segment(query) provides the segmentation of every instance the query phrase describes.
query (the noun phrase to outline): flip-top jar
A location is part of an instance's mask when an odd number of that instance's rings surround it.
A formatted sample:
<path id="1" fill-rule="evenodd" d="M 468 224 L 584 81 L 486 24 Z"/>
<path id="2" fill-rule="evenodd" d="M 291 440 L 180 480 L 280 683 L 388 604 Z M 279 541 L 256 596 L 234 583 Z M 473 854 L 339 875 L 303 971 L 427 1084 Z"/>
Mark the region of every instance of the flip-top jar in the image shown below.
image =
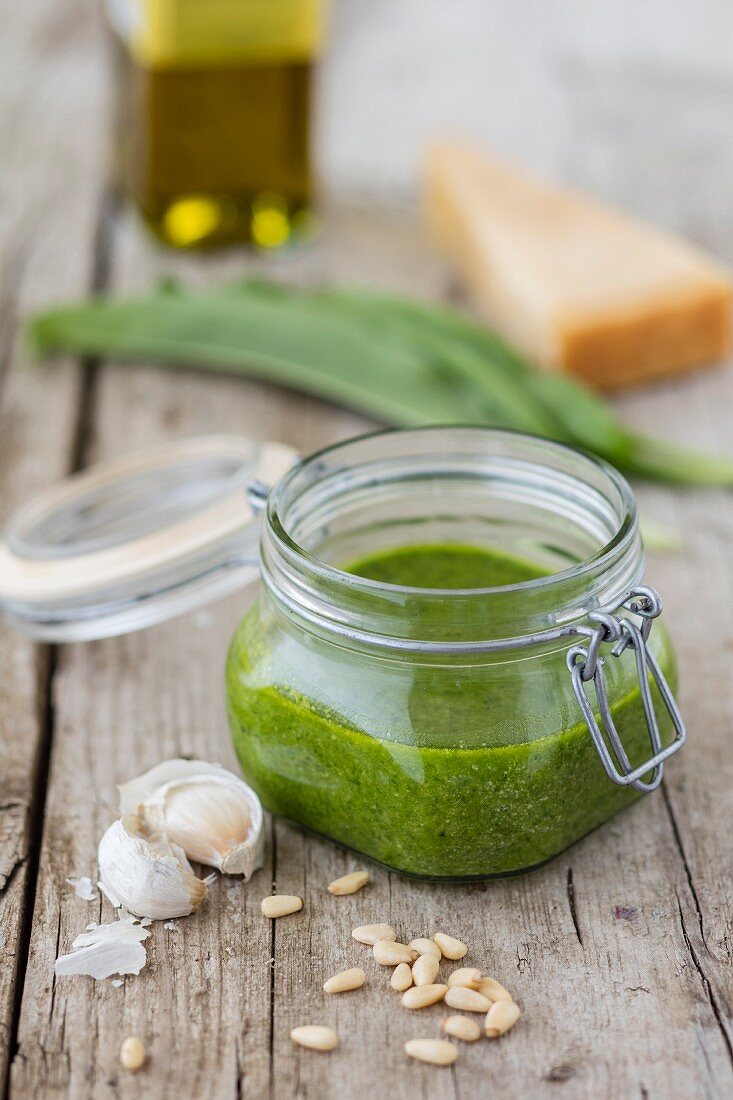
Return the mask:
<path id="1" fill-rule="evenodd" d="M 642 588 L 644 562 L 633 496 L 623 477 L 601 462 L 553 443 L 503 432 L 445 428 L 379 434 L 338 445 L 304 462 L 284 478 L 268 498 L 261 544 L 262 589 L 234 638 L 228 660 L 227 685 L 232 736 L 244 774 L 269 809 L 403 873 L 442 878 L 484 877 L 518 872 L 542 864 L 658 783 L 664 756 L 679 746 L 685 734 L 667 685 L 676 679 L 669 637 L 658 625 L 647 641 L 649 624 L 661 608 L 655 592 Z"/>
<path id="2" fill-rule="evenodd" d="M 664 760 L 684 743 L 684 728 L 670 690 L 676 675 L 669 638 L 657 624 L 661 598 L 643 583 L 644 563 L 633 495 L 623 478 L 603 462 L 539 438 L 480 428 L 429 428 L 376 434 L 337 445 L 299 463 L 289 448 L 232 437 L 193 438 L 94 468 L 47 490 L 13 516 L 0 543 L 0 609 L 20 631 L 48 641 L 80 641 L 134 631 L 231 594 L 259 575 L 262 583 L 230 646 L 226 678 L 232 737 L 244 774 L 270 810 L 402 872 L 440 878 L 480 878 L 526 870 L 551 858 L 661 780 Z"/>

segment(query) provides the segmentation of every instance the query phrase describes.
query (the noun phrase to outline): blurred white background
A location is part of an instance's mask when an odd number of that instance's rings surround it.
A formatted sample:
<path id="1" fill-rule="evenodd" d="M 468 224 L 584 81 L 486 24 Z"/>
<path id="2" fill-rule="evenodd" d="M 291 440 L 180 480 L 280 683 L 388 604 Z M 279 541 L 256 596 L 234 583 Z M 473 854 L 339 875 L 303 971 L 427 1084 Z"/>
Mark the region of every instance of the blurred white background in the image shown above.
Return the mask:
<path id="1" fill-rule="evenodd" d="M 463 134 L 546 173 L 573 182 L 685 233 L 733 261 L 733 0 L 332 0 L 331 40 L 321 79 L 319 159 L 327 189 L 410 201 L 416 192 L 421 149 L 434 134 Z"/>

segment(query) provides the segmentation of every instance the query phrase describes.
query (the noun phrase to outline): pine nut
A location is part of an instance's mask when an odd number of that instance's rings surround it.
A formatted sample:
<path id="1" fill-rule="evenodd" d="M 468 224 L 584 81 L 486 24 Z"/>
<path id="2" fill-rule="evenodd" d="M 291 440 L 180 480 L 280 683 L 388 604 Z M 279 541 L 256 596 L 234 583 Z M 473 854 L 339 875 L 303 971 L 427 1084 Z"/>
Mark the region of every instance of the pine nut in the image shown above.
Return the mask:
<path id="1" fill-rule="evenodd" d="M 334 975 L 324 983 L 323 988 L 326 993 L 332 994 L 339 993 L 356 989 L 360 987 L 364 984 L 366 977 L 365 972 L 360 968 L 352 968 Z"/>
<path id="2" fill-rule="evenodd" d="M 407 963 L 411 964 L 415 959 L 416 955 L 414 951 L 406 945 L 401 943 L 385 939 L 377 941 L 373 947 L 373 952 L 375 960 L 381 965 L 388 966 L 395 966 L 401 963 Z"/>
<path id="3" fill-rule="evenodd" d="M 445 1040 L 427 1039 L 412 1039 L 405 1043 L 405 1051 L 408 1056 L 426 1063 L 443 1066 L 452 1064 L 458 1056 L 458 1051 L 455 1045 Z"/>
<path id="4" fill-rule="evenodd" d="M 421 937 L 411 941 L 409 946 L 420 955 L 430 954 L 439 960 L 443 957 L 440 950 L 435 941 L 427 938 Z"/>
<path id="5" fill-rule="evenodd" d="M 481 980 L 478 987 L 478 991 L 492 1002 L 503 1001 L 513 1002 L 514 999 L 504 986 L 495 979 L 487 977 Z"/>
<path id="6" fill-rule="evenodd" d="M 467 1042 L 472 1042 L 478 1040 L 481 1035 L 481 1029 L 477 1021 L 469 1017 L 457 1015 L 452 1015 L 443 1020 L 441 1027 L 444 1033 Z"/>
<path id="7" fill-rule="evenodd" d="M 487 1013 L 491 1006 L 491 1002 L 477 991 L 461 986 L 454 986 L 449 988 L 445 999 L 449 1007 L 463 1011 Z"/>
<path id="8" fill-rule="evenodd" d="M 485 1033 L 490 1038 L 495 1038 L 501 1036 L 515 1024 L 521 1015 L 519 1007 L 514 1001 L 495 1001 L 491 1006 L 487 1014 L 484 1026 Z"/>
<path id="9" fill-rule="evenodd" d="M 337 896 L 350 895 L 361 889 L 369 880 L 370 876 L 367 871 L 356 871 L 345 875 L 331 882 L 327 889 L 330 894 Z"/>
<path id="10" fill-rule="evenodd" d="M 436 1003 L 444 997 L 448 987 L 443 984 L 431 984 L 422 986 L 415 986 L 404 992 L 401 1001 L 402 1005 L 409 1009 L 420 1009 Z"/>
<path id="11" fill-rule="evenodd" d="M 434 984 L 439 970 L 439 960 L 434 956 L 430 954 L 425 954 L 419 956 L 412 966 L 412 975 L 415 986 L 424 986 Z"/>
<path id="12" fill-rule="evenodd" d="M 411 966 L 407 963 L 400 963 L 394 970 L 390 980 L 390 984 L 393 989 L 398 991 L 403 992 L 411 987 L 413 983 L 413 976 Z"/>
<path id="13" fill-rule="evenodd" d="M 361 926 L 353 929 L 352 934 L 352 938 L 361 943 L 372 946 L 378 941 L 396 941 L 396 934 L 394 930 L 391 926 L 384 924 L 373 924 L 371 925 Z"/>
<path id="14" fill-rule="evenodd" d="M 263 899 L 261 903 L 261 910 L 264 916 L 273 919 L 294 913 L 302 909 L 303 905 L 303 901 L 300 897 L 289 895 L 271 895 Z"/>
<path id="15" fill-rule="evenodd" d="M 457 986 L 465 987 L 476 990 L 480 989 L 480 984 L 482 980 L 482 970 L 475 968 L 459 968 L 451 973 L 448 978 L 448 984 L 450 987 Z"/>
<path id="16" fill-rule="evenodd" d="M 338 1037 L 335 1031 L 329 1027 L 318 1025 L 303 1025 L 291 1030 L 290 1037 L 297 1044 L 310 1049 L 322 1051 L 330 1051 L 338 1045 Z"/>
<path id="17" fill-rule="evenodd" d="M 436 933 L 433 938 L 435 942 L 440 949 L 443 956 L 452 960 L 458 960 L 464 957 L 467 953 L 468 949 L 466 945 L 459 940 L 444 933 Z"/>
<path id="18" fill-rule="evenodd" d="M 133 1072 L 137 1071 L 144 1065 L 146 1057 L 145 1047 L 139 1038 L 131 1036 L 124 1040 L 121 1046 L 120 1053 L 120 1062 L 123 1067 Z"/>

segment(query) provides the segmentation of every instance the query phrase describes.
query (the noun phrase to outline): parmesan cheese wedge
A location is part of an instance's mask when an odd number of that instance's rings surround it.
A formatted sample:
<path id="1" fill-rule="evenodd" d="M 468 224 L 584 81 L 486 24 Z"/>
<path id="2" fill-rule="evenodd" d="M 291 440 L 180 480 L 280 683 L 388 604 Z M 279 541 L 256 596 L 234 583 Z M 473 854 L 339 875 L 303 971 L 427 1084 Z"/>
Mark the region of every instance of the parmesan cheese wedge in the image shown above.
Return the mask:
<path id="1" fill-rule="evenodd" d="M 721 359 L 730 347 L 733 288 L 729 271 L 684 241 L 569 189 L 551 186 L 460 143 L 441 143 L 432 149 L 426 162 L 425 213 L 432 237 L 471 286 L 489 322 L 511 343 L 539 365 L 569 371 L 603 388 L 613 388 L 680 371 Z"/>

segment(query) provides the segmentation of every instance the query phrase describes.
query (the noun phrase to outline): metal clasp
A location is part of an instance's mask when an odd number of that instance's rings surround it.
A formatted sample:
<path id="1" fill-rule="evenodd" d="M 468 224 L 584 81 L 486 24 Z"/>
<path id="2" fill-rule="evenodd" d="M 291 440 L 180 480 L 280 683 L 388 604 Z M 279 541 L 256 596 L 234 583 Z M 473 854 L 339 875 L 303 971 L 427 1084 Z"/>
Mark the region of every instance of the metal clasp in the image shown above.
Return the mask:
<path id="1" fill-rule="evenodd" d="M 605 612 L 591 613 L 589 617 L 595 625 L 587 645 L 575 645 L 568 651 L 567 660 L 575 695 L 606 773 L 615 784 L 646 792 L 656 789 L 662 781 L 664 761 L 682 747 L 686 738 L 686 729 L 677 703 L 656 659 L 646 645 L 653 621 L 662 612 L 662 601 L 655 589 L 640 587 L 631 591 L 619 606 L 618 611 L 625 609 L 640 618 L 640 625 L 622 615 Z M 653 755 L 637 767 L 632 767 L 613 719 L 607 693 L 601 646 L 611 644 L 611 656 L 619 657 L 629 646 L 634 650 L 638 683 Z M 666 747 L 662 746 L 659 724 L 652 697 L 650 677 L 656 686 L 675 729 L 675 739 Z M 595 689 L 600 726 L 585 687 L 592 679 Z M 648 780 L 641 778 L 650 772 Z"/>

